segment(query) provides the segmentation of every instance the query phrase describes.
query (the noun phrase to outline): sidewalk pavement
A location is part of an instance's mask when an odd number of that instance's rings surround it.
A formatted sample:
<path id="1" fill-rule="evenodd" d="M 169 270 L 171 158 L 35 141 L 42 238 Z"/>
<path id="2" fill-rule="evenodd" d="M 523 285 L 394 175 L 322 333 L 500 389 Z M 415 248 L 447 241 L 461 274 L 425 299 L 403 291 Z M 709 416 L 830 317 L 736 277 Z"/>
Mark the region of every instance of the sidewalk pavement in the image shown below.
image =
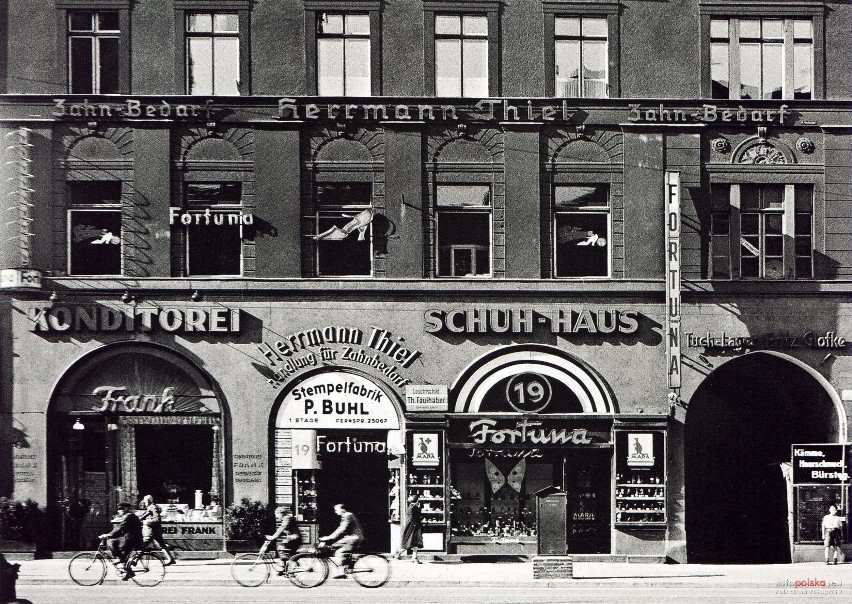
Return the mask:
<path id="1" fill-rule="evenodd" d="M 445 563 L 429 562 L 414 564 L 407 560 L 391 560 L 391 578 L 387 586 L 523 586 L 533 587 L 564 586 L 572 581 L 589 588 L 595 585 L 611 585 L 641 587 L 715 587 L 774 588 L 795 587 L 797 581 L 821 581 L 852 584 L 852 564 L 827 565 L 817 562 L 780 565 L 695 565 L 595 562 L 576 562 L 573 567 L 574 579 L 533 579 L 533 562 L 477 563 Z M 187 560 L 168 567 L 164 583 L 187 583 L 197 585 L 216 585 L 235 584 L 230 572 L 230 559 L 215 560 Z M 21 566 L 18 585 L 71 583 L 68 573 L 68 559 L 20 560 Z M 105 583 L 118 583 L 119 579 L 110 568 Z M 287 580 L 272 575 L 270 582 Z M 14 555 L 10 554 L 10 562 L 15 562 Z"/>

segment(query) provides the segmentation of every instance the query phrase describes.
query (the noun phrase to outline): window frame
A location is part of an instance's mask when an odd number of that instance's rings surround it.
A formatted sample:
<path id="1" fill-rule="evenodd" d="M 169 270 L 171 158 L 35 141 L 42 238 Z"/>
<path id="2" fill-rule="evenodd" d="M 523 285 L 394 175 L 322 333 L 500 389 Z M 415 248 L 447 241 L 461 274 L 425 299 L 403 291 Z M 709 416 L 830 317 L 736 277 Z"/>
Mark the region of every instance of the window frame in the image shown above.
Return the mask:
<path id="1" fill-rule="evenodd" d="M 710 47 L 711 42 L 710 29 L 711 21 L 719 19 L 754 20 L 762 19 L 791 20 L 812 20 L 812 91 L 811 100 L 820 100 L 825 98 L 825 44 L 824 37 L 826 8 L 822 2 L 807 3 L 802 1 L 778 5 L 759 2 L 723 2 L 719 0 L 702 0 L 699 6 L 701 34 L 701 94 L 703 98 L 713 99 L 711 74 Z M 794 78 L 792 55 L 785 57 L 785 64 L 782 72 L 787 74 L 785 78 Z M 733 75 L 729 72 L 728 100 L 741 100 L 739 96 L 730 96 L 735 87 L 732 83 Z M 792 100 L 792 96 L 788 98 L 786 94 L 782 93 L 783 100 Z M 792 87 L 785 82 L 783 87 L 785 91 Z M 729 66 L 734 64 L 729 50 Z M 793 41 L 791 26 L 790 41 L 791 46 Z M 737 73 L 737 85 L 741 84 Z"/>
<path id="2" fill-rule="evenodd" d="M 435 278 L 460 279 L 487 279 L 494 278 L 495 273 L 494 262 L 494 253 L 495 249 L 494 240 L 494 185 L 489 182 L 455 182 L 447 180 L 441 180 L 433 183 L 434 207 L 434 267 L 433 272 Z M 441 214 L 458 213 L 483 215 L 487 216 L 488 234 L 488 274 L 463 275 L 441 274 L 440 269 L 441 261 L 440 238 L 440 228 Z M 457 206 L 443 206 L 439 204 L 438 188 L 451 186 L 460 187 L 488 187 L 489 202 L 488 206 L 475 206 L 471 207 Z M 450 262 L 451 272 L 453 272 L 453 259 L 455 250 L 450 250 Z"/>
<path id="3" fill-rule="evenodd" d="M 346 22 L 350 17 L 365 16 L 369 20 L 369 13 L 353 12 L 330 12 L 322 11 L 317 13 L 315 24 L 318 31 L 321 16 L 325 15 L 340 16 L 343 21 L 343 31 L 339 33 L 326 33 L 316 32 L 317 80 L 317 94 L 323 96 L 356 96 L 347 91 L 347 84 L 348 80 L 347 73 L 347 42 L 351 40 L 367 40 L 370 54 L 369 64 L 371 68 L 372 57 L 371 42 L 371 32 L 364 34 L 350 34 L 346 32 Z M 318 90 L 322 79 L 319 49 L 321 40 L 341 40 L 343 45 L 343 57 L 342 80 L 343 90 L 342 94 L 325 94 Z M 372 92 L 372 68 L 368 74 L 370 92 Z M 372 23 L 369 28 L 372 30 Z"/>
<path id="4" fill-rule="evenodd" d="M 344 212 L 357 213 L 367 209 L 372 209 L 375 214 L 374 194 L 375 184 L 370 180 L 356 180 L 318 180 L 313 183 L 313 189 L 311 193 L 313 202 L 313 212 L 309 218 L 313 224 L 313 228 L 309 236 L 317 236 L 320 232 L 320 220 L 334 217 L 333 212 L 339 212 L 342 219 Z M 370 197 L 366 204 L 353 204 L 321 205 L 318 200 L 318 187 L 329 186 L 354 185 L 354 184 L 365 185 L 369 187 Z M 376 261 L 375 239 L 373 231 L 373 222 L 368 225 L 366 237 L 369 241 L 369 247 L 368 256 L 370 268 L 369 273 L 363 274 L 351 274 L 339 275 L 323 274 L 320 269 L 320 240 L 315 240 L 313 258 L 313 277 L 318 278 L 336 279 L 367 278 L 373 278 L 376 273 Z M 353 231 L 349 237 L 358 237 Z"/>
<path id="5" fill-rule="evenodd" d="M 613 267 L 613 219 L 612 188 L 609 182 L 576 182 L 556 182 L 551 185 L 551 212 L 552 278 L 558 280 L 588 280 L 593 279 L 607 280 L 612 279 Z M 594 215 L 605 215 L 606 221 L 606 275 L 579 275 L 575 276 L 565 275 L 558 275 L 558 238 L 557 217 L 562 214 L 579 215 L 585 214 Z M 606 186 L 607 201 L 605 206 L 598 205 L 571 209 L 557 209 L 556 204 L 556 189 L 564 187 L 582 187 L 585 186 Z"/>
<path id="6" fill-rule="evenodd" d="M 768 282 L 817 280 L 817 255 L 823 251 L 816 247 L 821 235 L 817 233 L 818 221 L 818 200 L 822 190 L 819 182 L 815 179 L 799 179 L 792 182 L 788 179 L 759 178 L 753 181 L 737 179 L 711 181 L 711 198 L 714 185 L 728 187 L 728 213 L 711 206 L 710 215 L 711 222 L 708 233 L 707 278 L 716 281 L 761 281 Z M 765 277 L 765 217 L 772 214 L 781 215 L 782 227 L 782 275 L 778 277 Z M 760 246 L 758 261 L 758 276 L 742 276 L 742 216 L 744 215 L 758 215 Z M 780 209 L 759 207 L 742 211 L 741 190 L 742 185 L 754 185 L 761 187 L 774 185 L 783 187 L 782 205 Z M 797 276 L 799 260 L 804 257 L 797 254 L 796 216 L 803 214 L 810 214 L 810 271 L 808 276 L 801 277 Z M 800 212 L 796 210 L 796 191 L 797 187 L 808 187 L 811 193 L 810 213 Z M 714 240 L 718 235 L 728 238 L 726 255 L 717 257 Z M 728 228 L 726 234 L 716 234 L 714 224 L 718 215 L 727 215 Z M 715 276 L 717 258 L 727 260 L 729 277 Z"/>
<path id="7" fill-rule="evenodd" d="M 586 3 L 568 4 L 551 0 L 547 0 L 542 3 L 544 19 L 544 58 L 545 96 L 556 97 L 556 77 L 555 46 L 556 40 L 555 21 L 557 17 L 572 18 L 577 17 L 581 18 L 598 17 L 607 19 L 607 56 L 608 98 L 617 98 L 621 96 L 620 65 L 620 10 L 617 0 L 601 0 L 597 3 Z"/>
<path id="8" fill-rule="evenodd" d="M 184 213 L 191 215 L 204 215 L 209 208 L 211 216 L 218 213 L 224 214 L 237 212 L 241 214 L 245 207 L 242 200 L 244 194 L 242 188 L 243 182 L 237 179 L 221 180 L 184 180 L 181 195 L 181 203 L 180 210 Z M 187 190 L 190 185 L 209 184 L 225 184 L 239 182 L 241 186 L 240 202 L 224 203 L 191 203 L 188 199 Z M 237 273 L 196 273 L 192 272 L 190 251 L 191 241 L 191 228 L 194 224 L 186 225 L 181 224 L 173 225 L 183 230 L 183 239 L 182 244 L 183 250 L 183 272 L 185 277 L 220 277 L 224 278 L 241 277 L 245 272 L 245 255 L 243 246 L 246 236 L 244 225 L 240 222 L 238 231 L 239 243 L 239 268 Z"/>
<path id="9" fill-rule="evenodd" d="M 436 16 L 485 16 L 487 21 L 487 68 L 488 94 L 483 97 L 459 97 L 463 98 L 481 98 L 501 95 L 500 58 L 500 2 L 496 0 L 476 0 L 468 2 L 456 2 L 440 0 L 423 0 L 424 14 L 424 48 L 425 94 L 432 97 L 436 97 L 436 57 L 435 46 L 436 42 L 435 21 Z"/>
<path id="10" fill-rule="evenodd" d="M 238 96 L 248 96 L 252 95 L 251 70 L 250 24 L 250 0 L 174 0 L 174 21 L 176 46 L 175 59 L 175 89 L 181 94 L 189 95 L 188 52 L 187 25 L 188 15 L 196 13 L 224 13 L 237 14 L 239 30 L 238 34 L 239 60 L 239 79 Z M 217 96 L 215 95 L 192 95 L 196 96 Z"/>
<path id="11" fill-rule="evenodd" d="M 131 0 L 54 0 L 54 6 L 57 10 L 55 16 L 57 39 L 56 80 L 62 83 L 63 89 L 71 95 L 71 81 L 70 14 L 74 12 L 89 12 L 93 13 L 118 12 L 118 90 L 110 95 L 123 95 L 132 94 L 130 72 L 131 64 L 130 41 L 130 16 Z M 103 94 L 94 92 L 90 94 Z"/>
<path id="12" fill-rule="evenodd" d="M 66 222 L 66 272 L 67 276 L 86 277 L 122 277 L 125 273 L 125 242 L 123 206 L 122 200 L 124 192 L 123 181 L 119 180 L 120 186 L 120 196 L 118 202 L 108 203 L 100 203 L 96 202 L 86 203 L 75 203 L 70 192 L 65 210 Z M 119 268 L 117 273 L 92 273 L 80 274 L 72 271 L 73 262 L 72 253 L 73 236 L 72 227 L 72 216 L 76 214 L 93 213 L 93 212 L 110 213 L 118 214 L 120 227 L 119 232 Z M 68 185 L 74 182 L 114 182 L 101 179 L 91 179 L 81 180 L 75 179 L 67 181 Z"/>
<path id="13" fill-rule="evenodd" d="M 377 0 L 305 0 L 305 25 L 306 87 L 308 96 L 318 96 L 319 81 L 318 56 L 317 48 L 319 37 L 317 33 L 317 20 L 320 14 L 324 13 L 337 14 L 368 14 L 370 26 L 370 96 L 380 96 L 382 91 L 381 20 L 381 2 Z"/>

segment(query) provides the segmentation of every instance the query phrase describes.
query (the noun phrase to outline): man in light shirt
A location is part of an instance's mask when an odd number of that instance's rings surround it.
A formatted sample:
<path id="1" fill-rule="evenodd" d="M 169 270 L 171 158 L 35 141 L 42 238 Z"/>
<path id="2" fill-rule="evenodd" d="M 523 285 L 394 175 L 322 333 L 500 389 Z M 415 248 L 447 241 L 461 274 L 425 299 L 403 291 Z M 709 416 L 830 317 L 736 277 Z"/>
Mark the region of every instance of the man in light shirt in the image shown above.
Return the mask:
<path id="1" fill-rule="evenodd" d="M 833 559 L 833 563 L 837 565 L 841 545 L 842 535 L 842 525 L 846 518 L 837 515 L 838 509 L 836 505 L 831 505 L 829 509 L 829 513 L 824 516 L 822 522 L 822 530 L 824 539 L 826 564 L 831 564 L 831 550 L 834 549 Z"/>

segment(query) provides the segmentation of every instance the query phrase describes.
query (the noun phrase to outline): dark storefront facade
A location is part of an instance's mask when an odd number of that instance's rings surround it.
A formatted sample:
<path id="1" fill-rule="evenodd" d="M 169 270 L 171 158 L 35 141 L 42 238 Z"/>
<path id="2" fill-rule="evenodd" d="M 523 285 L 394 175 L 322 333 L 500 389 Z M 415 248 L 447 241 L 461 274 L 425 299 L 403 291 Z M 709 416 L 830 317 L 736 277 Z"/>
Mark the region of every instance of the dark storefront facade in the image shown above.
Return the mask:
<path id="1" fill-rule="evenodd" d="M 32 9 L 33 28 L 8 28 L 9 44 L 0 55 L 4 220 L 0 226 L 1 350 L 0 495 L 32 499 L 52 509 L 60 534 L 52 548 L 74 548 L 107 526 L 116 503 L 150 494 L 167 509 L 167 536 L 188 550 L 222 550 L 225 538 L 221 507 L 246 499 L 293 506 L 309 538 L 333 530 L 333 505 L 343 501 L 363 520 L 371 548 L 391 552 L 400 542 L 407 495 L 417 492 L 423 504 L 425 550 L 459 554 L 535 554 L 544 538 L 554 553 L 677 562 L 787 562 L 821 557 L 813 519 L 832 502 L 848 509 L 848 469 L 794 478 L 794 466 L 825 446 L 845 447 L 852 399 L 848 286 L 852 277 L 852 149 L 848 44 L 852 15 L 849 5 L 823 2 L 759 4 L 717 0 L 671 5 L 623 1 L 432 2 L 410 3 L 284 1 L 146 2 L 67 0 Z M 537 522 L 540 498 L 564 497 L 564 533 Z M 83 499 L 90 503 L 82 524 L 68 510 Z M 9 24 L 27 12 L 13 0 Z"/>

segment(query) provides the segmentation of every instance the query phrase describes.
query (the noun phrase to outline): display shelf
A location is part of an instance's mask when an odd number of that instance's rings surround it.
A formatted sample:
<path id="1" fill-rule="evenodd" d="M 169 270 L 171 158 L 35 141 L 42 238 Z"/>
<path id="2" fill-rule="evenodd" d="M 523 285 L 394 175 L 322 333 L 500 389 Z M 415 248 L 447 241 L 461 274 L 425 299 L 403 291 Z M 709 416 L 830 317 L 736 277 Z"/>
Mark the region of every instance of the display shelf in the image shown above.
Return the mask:
<path id="1" fill-rule="evenodd" d="M 443 475 L 439 468 L 422 468 L 409 466 L 406 478 L 406 485 L 409 494 L 416 493 L 421 503 L 421 512 L 423 519 L 423 527 L 432 530 L 439 528 L 444 528 L 446 524 L 446 492 Z"/>
<path id="2" fill-rule="evenodd" d="M 316 480 L 314 470 L 298 470 L 296 478 L 296 495 L 295 508 L 298 519 L 305 522 L 312 522 L 316 521 L 317 507 L 317 501 Z"/>

